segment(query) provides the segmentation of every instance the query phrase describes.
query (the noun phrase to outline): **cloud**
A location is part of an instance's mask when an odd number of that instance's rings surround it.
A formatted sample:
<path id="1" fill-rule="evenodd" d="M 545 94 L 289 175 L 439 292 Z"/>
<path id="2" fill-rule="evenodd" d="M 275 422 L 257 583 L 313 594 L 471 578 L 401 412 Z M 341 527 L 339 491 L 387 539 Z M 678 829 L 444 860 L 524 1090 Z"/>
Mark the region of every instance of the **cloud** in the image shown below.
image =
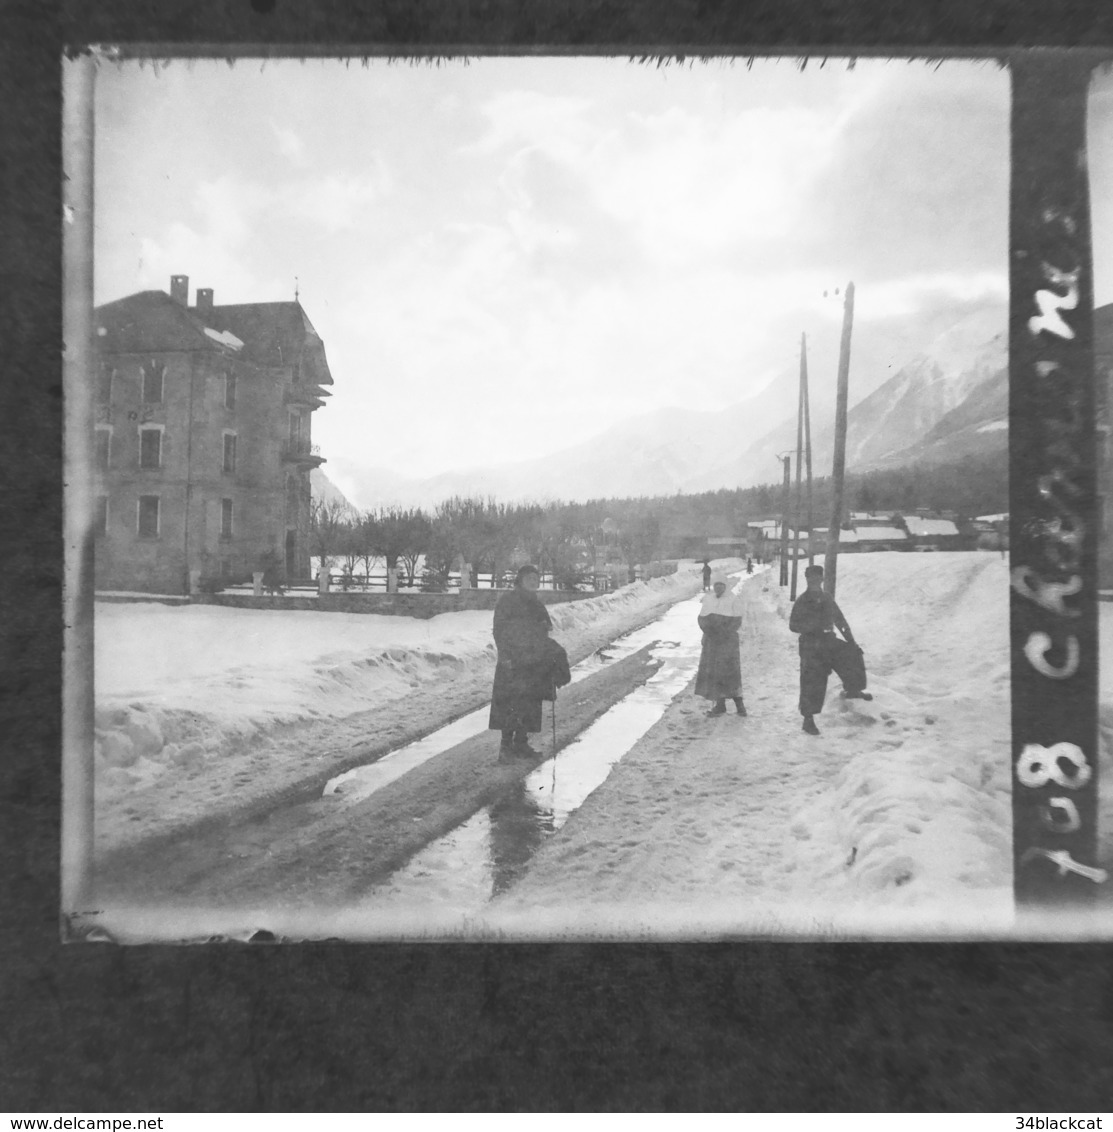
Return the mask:
<path id="1" fill-rule="evenodd" d="M 792 253 L 809 256 L 813 264 L 829 264 L 840 276 L 883 279 L 902 271 L 943 274 L 1007 270 L 1009 107 L 1008 72 L 971 63 L 950 62 L 933 72 L 919 64 L 890 65 L 884 72 L 884 81 L 845 118 L 837 147 L 824 177 L 811 185 L 799 211 Z"/>
<path id="2" fill-rule="evenodd" d="M 269 125 L 275 138 L 279 152 L 296 166 L 305 165 L 305 148 L 300 136 L 292 130 L 279 124 L 271 118 Z"/>
<path id="3" fill-rule="evenodd" d="M 526 170 L 540 161 L 561 169 L 579 192 L 613 224 L 627 229 L 648 261 L 677 265 L 724 251 L 744 241 L 770 242 L 790 232 L 808 190 L 832 157 L 847 108 L 763 107 L 727 110 L 725 104 L 709 114 L 674 106 L 657 113 L 611 113 L 585 99 L 516 92 L 494 98 L 482 107 L 490 128 L 472 150 L 493 155 L 509 151 L 499 179 L 521 216 L 528 213 Z"/>
<path id="4" fill-rule="evenodd" d="M 515 149 L 536 148 L 557 158 L 577 162 L 598 138 L 599 126 L 588 118 L 593 107 L 591 100 L 583 97 L 555 96 L 523 89 L 503 91 L 483 103 L 482 113 L 488 124 L 487 132 L 477 143 L 461 147 L 460 154 L 479 153 L 492 154 L 509 147 Z"/>
<path id="5" fill-rule="evenodd" d="M 392 191 L 392 182 L 381 159 L 372 158 L 369 170 L 358 176 L 335 173 L 293 179 L 274 185 L 227 175 L 199 184 L 194 204 L 206 231 L 231 243 L 242 243 L 268 222 L 298 220 L 331 232 L 364 226 L 370 222 L 366 211 Z"/>
<path id="6" fill-rule="evenodd" d="M 139 242 L 139 285 L 141 289 L 168 290 L 170 275 L 180 273 L 189 275 L 194 285 L 215 287 L 217 302 L 240 301 L 254 301 L 258 295 L 268 293 L 268 282 L 250 268 L 234 244 L 209 231 L 201 232 L 182 223 L 174 222 L 158 237 L 142 237 Z"/>
<path id="7" fill-rule="evenodd" d="M 745 241 L 767 242 L 783 237 L 792 227 L 805 192 L 831 157 L 836 132 L 831 115 L 821 110 L 759 108 L 708 120 L 676 108 L 654 116 L 632 115 L 629 130 L 599 157 L 589 177 L 600 204 L 618 221 L 632 225 L 651 259 L 671 263 L 688 261 Z"/>
<path id="8" fill-rule="evenodd" d="M 273 205 L 278 214 L 305 221 L 318 226 L 331 233 L 364 227 L 371 222 L 368 211 L 392 191 L 392 183 L 380 161 L 375 162 L 371 173 L 360 176 L 330 174 L 322 178 L 297 181 L 276 190 L 273 197 Z"/>
<path id="9" fill-rule="evenodd" d="M 367 230 L 373 224 L 372 209 L 392 188 L 382 163 L 374 163 L 369 173 L 358 177 L 339 174 L 302 178 L 274 186 L 227 174 L 199 183 L 194 195 L 191 221 L 173 220 L 160 231 L 138 234 L 140 262 L 140 286 L 165 288 L 169 273 L 185 273 L 212 281 L 226 295 L 241 296 L 236 301 L 254 301 L 271 290 L 275 280 L 266 280 L 259 270 L 261 259 L 251 248 L 271 246 L 289 251 L 295 243 L 288 226 L 294 222 L 330 234 Z"/>
<path id="10" fill-rule="evenodd" d="M 1002 268 L 1001 272 L 943 272 L 920 274 L 863 285 L 855 297 L 855 316 L 868 320 L 892 319 L 918 314 L 923 308 L 949 302 L 972 304 L 1007 301 L 1009 292 L 1006 270 Z"/>

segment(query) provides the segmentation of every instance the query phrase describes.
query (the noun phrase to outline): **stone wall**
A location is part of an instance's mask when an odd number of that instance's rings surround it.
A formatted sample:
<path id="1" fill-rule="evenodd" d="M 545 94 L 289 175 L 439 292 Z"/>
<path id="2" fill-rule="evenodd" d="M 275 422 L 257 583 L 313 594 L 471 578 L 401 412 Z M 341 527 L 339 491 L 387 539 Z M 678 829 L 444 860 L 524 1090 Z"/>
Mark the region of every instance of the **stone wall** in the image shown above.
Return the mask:
<path id="1" fill-rule="evenodd" d="M 428 619 L 442 613 L 476 609 L 490 610 L 507 590 L 473 589 L 458 593 L 399 593 L 331 592 L 317 597 L 303 596 L 260 596 L 224 593 L 191 595 L 191 603 L 243 608 L 314 610 L 318 611 L 407 616 Z M 536 593 L 543 603 L 549 605 L 595 597 L 593 592 L 543 591 Z"/>

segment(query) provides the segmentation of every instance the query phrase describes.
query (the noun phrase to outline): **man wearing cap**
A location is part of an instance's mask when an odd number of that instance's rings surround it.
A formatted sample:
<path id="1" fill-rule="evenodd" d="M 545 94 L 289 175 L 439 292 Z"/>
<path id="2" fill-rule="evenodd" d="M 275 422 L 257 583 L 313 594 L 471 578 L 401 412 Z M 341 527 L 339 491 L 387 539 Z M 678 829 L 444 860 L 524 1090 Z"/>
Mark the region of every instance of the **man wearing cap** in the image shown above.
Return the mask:
<path id="1" fill-rule="evenodd" d="M 703 633 L 700 659 L 695 686 L 695 695 L 714 701 L 714 706 L 707 714 L 714 716 L 726 714 L 726 698 L 733 699 L 738 715 L 743 716 L 747 714 L 742 695 L 740 668 L 738 631 L 742 621 L 742 599 L 727 591 L 726 575 L 718 574 L 713 579 L 712 592 L 703 595 L 698 623 Z"/>
<path id="2" fill-rule="evenodd" d="M 807 589 L 795 600 L 789 622 L 790 631 L 799 634 L 800 676 L 800 692 L 799 709 L 803 719 L 803 730 L 810 735 L 820 735 L 813 716 L 823 709 L 829 673 L 834 669 L 843 681 L 845 695 L 849 698 L 873 699 L 872 695 L 865 691 L 866 677 L 861 649 L 857 646 L 849 626 L 835 600 L 823 591 L 823 568 L 816 563 L 805 570 Z M 842 633 L 844 641 L 835 636 L 835 629 Z"/>

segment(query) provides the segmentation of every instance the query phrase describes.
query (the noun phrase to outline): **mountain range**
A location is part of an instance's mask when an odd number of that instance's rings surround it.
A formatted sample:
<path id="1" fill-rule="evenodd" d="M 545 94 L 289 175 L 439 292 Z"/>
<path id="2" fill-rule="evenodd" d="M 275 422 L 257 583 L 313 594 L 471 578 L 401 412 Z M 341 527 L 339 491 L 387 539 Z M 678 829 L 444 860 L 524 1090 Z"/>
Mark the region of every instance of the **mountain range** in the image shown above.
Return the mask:
<path id="1" fill-rule="evenodd" d="M 428 506 L 451 495 L 491 495 L 506 501 L 671 495 L 778 482 L 782 475 L 777 456 L 796 452 L 797 373 L 785 372 L 753 397 L 715 410 L 670 407 L 634 417 L 589 441 L 534 460 L 410 480 L 383 469 L 368 469 L 357 485 L 359 497 L 373 502 Z M 970 455 L 1004 453 L 1008 439 L 1007 311 L 1003 304 L 981 306 L 946 330 L 855 402 L 855 354 L 852 346 L 846 460 L 847 470 L 858 472 L 923 463 L 950 463 Z M 834 441 L 834 381 L 824 373 L 823 388 L 814 371 L 811 377 L 812 468 L 815 476 L 830 474 Z M 1095 311 L 1095 340 L 1099 349 L 1113 350 L 1113 304 Z M 868 354 L 863 353 L 858 366 L 868 368 Z M 870 386 L 869 373 L 860 384 Z"/>

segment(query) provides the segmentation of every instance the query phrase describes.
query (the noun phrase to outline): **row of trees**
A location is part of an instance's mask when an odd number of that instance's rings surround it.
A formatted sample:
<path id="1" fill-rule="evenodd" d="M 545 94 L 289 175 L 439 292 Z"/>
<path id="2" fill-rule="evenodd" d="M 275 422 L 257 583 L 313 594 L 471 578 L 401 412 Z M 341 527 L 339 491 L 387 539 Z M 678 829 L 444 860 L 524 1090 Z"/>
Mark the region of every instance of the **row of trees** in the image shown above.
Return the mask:
<path id="1" fill-rule="evenodd" d="M 315 501 L 311 515 L 312 554 L 353 574 L 369 573 L 374 560 L 381 557 L 411 585 L 420 580 L 428 589 L 444 588 L 450 572 L 467 563 L 474 577 L 482 572 L 498 579 L 524 561 L 533 561 L 563 588 L 572 588 L 598 568 L 621 563 L 629 569 L 659 558 L 702 554 L 709 535 L 745 534 L 748 521 L 779 516 L 784 502 L 781 484 L 767 484 L 749 488 L 640 499 L 598 499 L 580 503 L 504 503 L 492 498 L 450 498 L 430 510 L 397 507 L 360 512 L 340 502 Z M 969 516 L 1008 510 L 1007 464 L 1005 454 L 992 454 L 945 465 L 904 467 L 847 476 L 845 498 L 849 509 L 879 511 L 926 507 Z M 813 481 L 815 525 L 828 525 L 833 483 L 826 477 Z M 423 578 L 416 575 L 423 557 Z"/>
<path id="2" fill-rule="evenodd" d="M 324 563 L 341 565 L 348 574 L 369 574 L 375 559 L 385 559 L 388 571 L 398 571 L 410 586 L 416 584 L 418 562 L 425 559 L 421 583 L 427 589 L 444 589 L 451 571 L 467 566 L 475 577 L 481 573 L 491 574 L 492 584 L 526 560 L 552 575 L 558 588 L 575 588 L 601 566 L 622 562 L 630 571 L 638 563 L 649 563 L 659 552 L 662 528 L 653 509 L 635 508 L 620 524 L 607 514 L 605 501 L 564 504 L 506 503 L 493 499 L 455 497 L 438 504 L 430 513 L 420 508 L 386 508 L 360 512 L 335 501 L 314 500 L 311 517 L 312 552 Z"/>

